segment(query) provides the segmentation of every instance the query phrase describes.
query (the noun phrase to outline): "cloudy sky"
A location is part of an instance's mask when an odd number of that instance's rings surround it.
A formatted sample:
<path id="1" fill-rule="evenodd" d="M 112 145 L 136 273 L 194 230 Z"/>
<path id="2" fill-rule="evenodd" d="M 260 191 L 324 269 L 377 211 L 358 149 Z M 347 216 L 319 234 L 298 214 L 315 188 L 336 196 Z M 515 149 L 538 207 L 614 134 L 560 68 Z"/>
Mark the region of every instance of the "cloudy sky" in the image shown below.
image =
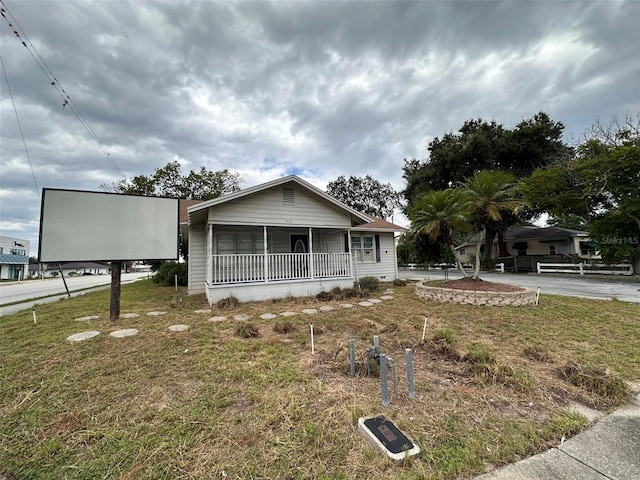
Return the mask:
<path id="1" fill-rule="evenodd" d="M 68 1 L 2 0 L 6 18 L 0 18 L 0 49 L 4 70 L 0 75 L 0 234 L 31 240 L 31 254 L 36 256 L 41 188 L 48 187 L 98 191 L 101 184 L 152 172 L 176 159 L 186 171 L 204 166 L 212 170 L 228 169 L 241 173 L 244 188 L 293 173 L 322 188 L 341 175 L 370 175 L 401 190 L 403 158 L 427 158 L 427 142 L 457 128 L 469 118 L 493 119 L 509 128 L 541 110 L 565 124 L 567 139 L 575 138 L 596 121 L 640 110 L 640 1 L 383 2 L 145 1 Z M 63 103 L 60 88 L 68 94 L 86 125 Z M 57 84 L 51 86 L 47 68 L 56 76 Z"/>

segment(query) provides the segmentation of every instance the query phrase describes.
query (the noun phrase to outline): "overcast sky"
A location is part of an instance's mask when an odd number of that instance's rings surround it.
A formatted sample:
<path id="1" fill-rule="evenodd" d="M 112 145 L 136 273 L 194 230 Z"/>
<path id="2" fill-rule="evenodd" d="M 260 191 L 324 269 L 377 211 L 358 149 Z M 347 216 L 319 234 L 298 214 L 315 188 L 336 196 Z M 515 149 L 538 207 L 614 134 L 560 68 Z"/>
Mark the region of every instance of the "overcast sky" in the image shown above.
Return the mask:
<path id="1" fill-rule="evenodd" d="M 379 2 L 287 2 L 67 1 L 1 0 L 8 19 L 0 18 L 1 54 L 12 95 L 1 72 L 0 234 L 30 240 L 32 257 L 36 255 L 42 187 L 98 191 L 101 184 L 153 171 L 176 159 L 186 171 L 204 166 L 212 170 L 228 169 L 241 173 L 243 188 L 294 173 L 321 188 L 341 175 L 370 175 L 401 190 L 403 158 L 427 158 L 427 144 L 433 138 L 458 129 L 467 118 L 495 120 L 508 128 L 542 110 L 565 125 L 567 139 L 575 138 L 596 121 L 640 110 L 640 1 Z M 64 89 L 109 155 L 110 159 L 62 99 L 56 87 Z M 54 88 L 32 55 L 40 55 L 59 83 Z M 17 38 L 8 22 L 20 27 L 26 38 Z M 16 111 L 24 134 L 24 144 L 16 118 Z M 26 49 L 22 39 L 36 48 Z"/>

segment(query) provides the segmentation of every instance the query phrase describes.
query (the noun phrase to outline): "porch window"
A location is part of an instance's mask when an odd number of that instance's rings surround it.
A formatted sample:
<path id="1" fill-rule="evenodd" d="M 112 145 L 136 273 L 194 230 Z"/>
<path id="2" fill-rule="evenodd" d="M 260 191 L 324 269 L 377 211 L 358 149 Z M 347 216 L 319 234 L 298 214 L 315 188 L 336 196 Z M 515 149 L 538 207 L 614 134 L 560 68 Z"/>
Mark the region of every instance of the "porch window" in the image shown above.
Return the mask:
<path id="1" fill-rule="evenodd" d="M 557 253 L 556 246 L 554 245 L 549 245 L 549 254 L 551 255 L 555 255 Z"/>
<path id="2" fill-rule="evenodd" d="M 374 237 L 370 236 L 352 236 L 352 251 L 357 261 L 363 263 L 376 263 L 376 255 L 374 247 Z"/>
<path id="3" fill-rule="evenodd" d="M 262 234 L 252 233 L 241 233 L 219 232 L 217 234 L 217 254 L 223 255 L 236 254 L 260 254 L 264 253 L 264 243 Z"/>

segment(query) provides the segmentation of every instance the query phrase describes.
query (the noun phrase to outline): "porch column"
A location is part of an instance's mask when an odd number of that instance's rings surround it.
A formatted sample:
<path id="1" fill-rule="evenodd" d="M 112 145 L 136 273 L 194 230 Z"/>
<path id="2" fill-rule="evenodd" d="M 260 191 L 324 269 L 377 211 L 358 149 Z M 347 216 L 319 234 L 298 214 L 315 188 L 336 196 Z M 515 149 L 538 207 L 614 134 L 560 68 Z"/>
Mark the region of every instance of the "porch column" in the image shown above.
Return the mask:
<path id="1" fill-rule="evenodd" d="M 207 242 L 207 263 L 206 280 L 209 285 L 211 285 L 213 281 L 213 263 L 212 259 L 213 251 L 213 225 L 208 223 Z"/>
<path id="2" fill-rule="evenodd" d="M 312 229 L 313 228 L 309 227 L 309 252 L 310 260 L 309 264 L 310 272 L 310 276 L 313 280 L 315 278 L 314 265 L 313 248 L 313 244 Z"/>
<path id="3" fill-rule="evenodd" d="M 354 260 L 352 252 L 351 230 L 347 230 L 348 238 L 348 250 L 351 268 L 351 277 L 355 276 L 357 281 L 357 268 L 356 263 L 357 259 L 355 260 Z"/>
<path id="4" fill-rule="evenodd" d="M 267 231 L 267 225 L 263 226 L 263 243 L 264 249 L 263 247 L 264 253 L 264 280 L 265 282 L 269 282 L 269 272 L 268 251 L 268 247 L 267 238 L 268 240 Z"/>

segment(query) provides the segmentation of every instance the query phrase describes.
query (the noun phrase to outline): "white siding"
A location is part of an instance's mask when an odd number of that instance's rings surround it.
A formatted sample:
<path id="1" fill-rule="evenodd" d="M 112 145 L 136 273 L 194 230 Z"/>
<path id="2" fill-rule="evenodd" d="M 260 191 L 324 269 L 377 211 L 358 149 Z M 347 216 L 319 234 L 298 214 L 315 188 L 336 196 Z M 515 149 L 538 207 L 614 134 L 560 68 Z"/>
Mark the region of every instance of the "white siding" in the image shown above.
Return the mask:
<path id="1" fill-rule="evenodd" d="M 188 274 L 188 286 L 189 294 L 205 293 L 206 267 L 207 264 L 206 257 L 207 248 L 206 243 L 206 224 L 197 224 L 189 226 L 189 251 Z"/>
<path id="2" fill-rule="evenodd" d="M 353 231 L 351 236 L 360 235 L 361 232 L 366 236 L 371 236 L 380 235 L 380 263 L 362 263 L 358 262 L 355 266 L 354 276 L 357 272 L 358 279 L 367 276 L 373 276 L 382 281 L 389 282 L 394 280 L 397 276 L 397 268 L 395 250 L 395 245 L 393 233 L 362 231 L 364 232 Z"/>
<path id="3" fill-rule="evenodd" d="M 209 223 L 220 224 L 251 225 L 265 225 L 329 227 L 350 227 L 349 215 L 304 189 L 294 184 L 287 184 L 211 207 L 209 211 Z M 283 187 L 294 190 L 293 201 L 283 195 Z"/>

